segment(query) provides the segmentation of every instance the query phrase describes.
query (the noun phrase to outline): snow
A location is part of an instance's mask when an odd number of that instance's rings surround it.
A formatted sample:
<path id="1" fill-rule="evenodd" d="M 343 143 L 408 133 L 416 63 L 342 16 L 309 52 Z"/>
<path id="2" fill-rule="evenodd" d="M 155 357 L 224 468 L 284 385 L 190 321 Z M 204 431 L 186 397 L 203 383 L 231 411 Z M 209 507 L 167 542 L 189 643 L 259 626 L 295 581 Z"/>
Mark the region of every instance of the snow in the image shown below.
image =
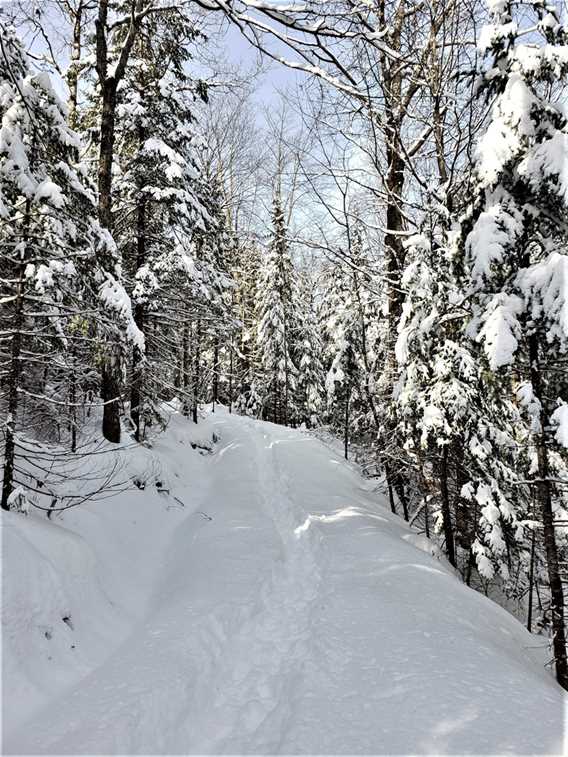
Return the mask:
<path id="1" fill-rule="evenodd" d="M 35 201 L 45 200 L 51 203 L 54 207 L 59 209 L 63 208 L 65 203 L 61 188 L 53 182 L 47 179 L 46 179 L 40 183 L 36 189 L 35 194 Z"/>
<path id="2" fill-rule="evenodd" d="M 523 311 L 523 302 L 518 296 L 499 293 L 493 297 L 486 309 L 484 316 L 485 322 L 478 336 L 478 341 L 483 343 L 484 349 L 490 364 L 491 369 L 495 370 L 511 363 L 518 346 L 518 340 L 521 330 L 517 318 Z"/>
<path id="3" fill-rule="evenodd" d="M 563 202 L 568 204 L 568 162 L 566 158 L 568 151 L 568 134 L 557 131 L 549 138 L 533 147 L 519 165 L 519 174 L 529 180 L 532 189 L 537 192 L 550 180 L 554 180 L 555 191 Z"/>
<path id="4" fill-rule="evenodd" d="M 507 252 L 514 244 L 521 231 L 522 227 L 513 209 L 507 201 L 507 197 L 494 193 L 488 196 L 487 209 L 482 212 L 476 222 L 466 241 L 467 253 L 471 263 L 471 276 L 476 284 L 480 284 L 485 280 L 490 280 L 494 267 L 498 270 L 500 265 L 507 261 Z"/>
<path id="5" fill-rule="evenodd" d="M 536 135 L 536 125 L 533 116 L 539 105 L 539 100 L 520 73 L 514 71 L 508 76 L 504 91 L 497 99 L 492 110 L 492 119 L 477 148 L 476 161 L 478 176 L 483 185 L 489 187 L 497 183 L 503 170 L 521 153 L 527 140 Z M 558 144 L 550 157 L 557 155 Z M 545 155 L 540 160 L 545 163 Z M 509 36 L 508 31 L 504 36 Z"/>
<path id="6" fill-rule="evenodd" d="M 123 285 L 109 272 L 105 272 L 103 280 L 99 287 L 99 297 L 103 305 L 109 310 L 115 313 L 122 319 L 128 340 L 139 348 L 141 352 L 144 352 L 145 346 L 144 334 L 139 329 L 134 320 L 131 300 Z"/>
<path id="7" fill-rule="evenodd" d="M 565 701 L 536 648 L 545 641 L 529 634 L 512 616 L 483 596 L 465 587 L 428 541 L 394 518 L 354 467 L 309 434 L 231 415 L 221 408 L 196 427 L 177 414 L 151 449 L 139 447 L 123 452 L 127 471 L 146 484 L 64 513 L 50 521 L 33 514 L 3 513 L 4 579 L 4 742 L 4 754 L 451 754 L 562 753 Z"/>
<path id="8" fill-rule="evenodd" d="M 555 428 L 555 437 L 558 443 L 568 449 L 568 405 L 565 403 L 560 403 L 559 405 L 552 414 L 550 419 L 552 424 Z"/>
<path id="9" fill-rule="evenodd" d="M 548 326 L 547 338 L 549 342 L 556 340 L 564 351 L 568 342 L 568 256 L 557 252 L 552 252 L 547 258 L 518 273 L 516 282 L 517 286 L 524 296 L 531 318 L 536 321 L 540 320 L 545 322 Z"/>

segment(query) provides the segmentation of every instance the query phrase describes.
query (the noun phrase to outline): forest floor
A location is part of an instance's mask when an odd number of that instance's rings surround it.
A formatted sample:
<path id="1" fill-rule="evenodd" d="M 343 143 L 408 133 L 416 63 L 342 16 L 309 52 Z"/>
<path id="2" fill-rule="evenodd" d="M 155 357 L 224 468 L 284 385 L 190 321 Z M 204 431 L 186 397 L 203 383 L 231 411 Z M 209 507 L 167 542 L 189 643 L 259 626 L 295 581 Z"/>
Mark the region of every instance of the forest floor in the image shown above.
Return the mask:
<path id="1" fill-rule="evenodd" d="M 389 512 L 357 470 L 326 445 L 306 433 L 221 412 L 207 414 L 197 428 L 177 414 L 151 449 L 137 448 L 123 453 L 125 470 L 144 485 L 67 512 L 51 521 L 40 515 L 3 514 L 3 745 L 5 754 L 492 754 L 563 753 L 565 742 L 566 700 L 544 666 L 544 638 L 529 635 L 517 620 L 489 600 L 464 586 L 431 545 Z"/>

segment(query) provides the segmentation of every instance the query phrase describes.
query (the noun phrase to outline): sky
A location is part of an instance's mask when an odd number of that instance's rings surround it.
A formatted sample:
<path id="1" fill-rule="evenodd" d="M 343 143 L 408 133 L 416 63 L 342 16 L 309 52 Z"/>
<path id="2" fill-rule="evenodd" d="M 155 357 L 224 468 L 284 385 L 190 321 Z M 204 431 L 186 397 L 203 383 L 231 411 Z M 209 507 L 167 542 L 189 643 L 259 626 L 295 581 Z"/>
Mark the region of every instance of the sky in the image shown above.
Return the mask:
<path id="1" fill-rule="evenodd" d="M 263 106 L 276 105 L 280 97 L 279 92 L 288 89 L 292 89 L 306 78 L 305 74 L 268 59 L 265 55 L 262 59 L 263 71 L 256 79 L 254 99 L 258 101 L 259 107 L 257 112 L 260 126 L 264 121 Z M 215 43 L 212 48 L 223 64 L 245 70 L 252 71 L 258 68 L 261 57 L 258 51 L 247 40 L 235 25 L 224 22 L 225 31 L 222 36 L 215 36 Z M 28 0 L 28 6 L 40 9 L 45 14 L 46 20 L 60 31 L 62 22 L 58 16 L 54 24 L 55 15 L 50 8 L 50 4 L 44 0 Z M 284 44 L 273 39 L 268 41 L 271 50 L 285 57 L 289 52 Z M 45 46 L 39 38 L 32 41 L 28 36 L 27 43 L 32 53 L 42 51 Z M 0 10 L 16 6 L 15 0 L 0 0 Z M 62 45 L 60 63 L 64 68 L 67 52 Z M 66 96 L 65 87 L 60 80 L 57 87 L 62 96 Z"/>
<path id="2" fill-rule="evenodd" d="M 279 92 L 288 89 L 293 89 L 306 80 L 306 75 L 269 59 L 265 55 L 262 59 L 265 70 L 260 76 L 257 82 L 255 97 L 259 103 L 265 105 L 276 104 L 279 99 Z M 223 40 L 223 52 L 230 64 L 252 70 L 257 66 L 260 58 L 259 52 L 248 41 L 235 25 L 229 25 Z M 287 53 L 286 46 L 277 40 L 268 41 L 271 50 L 283 56 Z"/>

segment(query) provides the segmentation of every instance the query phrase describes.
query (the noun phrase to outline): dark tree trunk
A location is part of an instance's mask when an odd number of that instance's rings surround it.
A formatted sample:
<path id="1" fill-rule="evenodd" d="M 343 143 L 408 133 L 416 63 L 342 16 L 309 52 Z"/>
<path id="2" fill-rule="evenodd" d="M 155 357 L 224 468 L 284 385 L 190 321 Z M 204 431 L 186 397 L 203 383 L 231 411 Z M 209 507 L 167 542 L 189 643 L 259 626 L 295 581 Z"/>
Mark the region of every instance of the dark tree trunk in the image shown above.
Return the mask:
<path id="1" fill-rule="evenodd" d="M 350 410 L 350 406 L 351 384 L 348 384 L 345 405 L 344 430 L 344 456 L 347 461 L 348 459 L 349 437 L 349 426 Z"/>
<path id="2" fill-rule="evenodd" d="M 30 233 L 31 215 L 31 200 L 26 199 L 24 214 L 22 225 L 23 254 L 17 272 L 16 298 L 14 302 L 14 319 L 12 340 L 11 340 L 7 389 L 8 400 L 7 407 L 8 412 L 5 424 L 5 434 L 3 480 L 1 502 L 2 509 L 10 510 L 8 500 L 14 489 L 15 455 L 15 440 L 16 428 L 19 406 L 19 390 L 22 371 L 22 333 L 24 325 L 24 301 L 25 271 L 28 254 L 28 242 Z M 34 157 L 35 133 L 34 133 L 30 165 L 33 165 Z"/>
<path id="3" fill-rule="evenodd" d="M 101 225 L 112 233 L 113 224 L 112 209 L 112 170 L 114 151 L 116 111 L 116 94 L 118 85 L 124 75 L 127 63 L 142 20 L 142 15 L 138 15 L 142 7 L 142 0 L 130 0 L 132 12 L 128 29 L 112 75 L 109 75 L 107 58 L 108 52 L 107 28 L 109 0 L 99 0 L 97 18 L 95 22 L 96 59 L 95 66 L 100 87 L 101 99 L 100 145 L 98 167 L 98 214 Z M 101 392 L 104 404 L 102 429 L 103 435 L 110 442 L 119 443 L 121 434 L 120 419 L 121 357 L 119 346 L 107 342 L 106 346 L 108 354 L 103 357 Z M 113 272 L 114 260 L 104 260 L 104 266 Z"/>
<path id="4" fill-rule="evenodd" d="M 115 355 L 111 354 L 110 356 L 105 357 L 102 369 L 101 382 L 101 394 L 104 402 L 102 431 L 104 438 L 113 443 L 119 443 L 121 437 L 120 414 L 120 385 L 119 372 L 115 360 Z M 111 353 L 115 352 L 114 347 L 110 346 Z"/>
<path id="5" fill-rule="evenodd" d="M 278 387 L 277 376 L 275 376 L 274 384 L 273 407 L 273 417 L 272 419 L 274 423 L 278 423 Z"/>
<path id="6" fill-rule="evenodd" d="M 393 487 L 391 483 L 392 478 L 390 474 L 390 468 L 387 462 L 384 467 L 385 467 L 385 473 L 389 498 L 390 507 L 393 514 L 397 514 L 395 502 L 394 497 Z"/>
<path id="7" fill-rule="evenodd" d="M 77 378 L 74 354 L 71 357 L 73 367 L 70 375 L 69 396 L 69 408 L 71 441 L 71 451 L 75 453 L 77 446 Z"/>
<path id="8" fill-rule="evenodd" d="M 69 91 L 68 106 L 68 121 L 72 128 L 76 129 L 78 125 L 77 113 L 78 95 L 79 67 L 82 45 L 82 28 L 84 5 L 82 0 L 80 0 L 75 10 L 72 15 L 73 25 L 71 53 L 70 65 L 67 72 L 67 83 Z"/>
<path id="9" fill-rule="evenodd" d="M 130 397 L 130 413 L 135 429 L 135 438 L 139 443 L 143 438 L 143 391 L 144 387 L 143 362 L 143 356 L 138 346 L 134 346 L 132 356 L 132 381 Z M 143 198 L 138 201 L 137 214 L 137 247 L 136 266 L 137 270 L 145 264 L 146 260 L 146 204 Z M 143 304 L 137 302 L 134 308 L 134 320 L 140 331 L 144 333 L 145 319 L 145 309 Z"/>
<path id="10" fill-rule="evenodd" d="M 99 222 L 105 228 L 112 232 L 112 199 L 111 195 L 115 121 L 116 87 L 114 79 L 106 80 L 102 89 L 102 107 L 98 179 L 99 201 Z M 111 442 L 119 443 L 121 438 L 120 415 L 120 358 L 117 346 L 108 342 L 106 346 L 108 353 L 103 359 L 101 392 L 104 404 L 102 431 L 104 438 Z M 105 265 L 110 266 L 111 261 L 104 261 Z"/>
<path id="11" fill-rule="evenodd" d="M 568 666 L 564 612 L 564 598 L 556 540 L 552 499 L 546 432 L 548 420 L 539 362 L 539 344 L 538 335 L 532 335 L 529 340 L 530 377 L 535 398 L 541 403 L 541 429 L 535 437 L 539 479 L 536 488 L 537 498 L 540 508 L 543 527 L 543 533 L 551 600 L 553 640 L 552 639 L 557 681 L 564 689 L 568 690 Z"/>
<path id="12" fill-rule="evenodd" d="M 199 388 L 201 377 L 200 373 L 201 363 L 201 322 L 199 319 L 196 326 L 195 339 L 193 383 L 193 392 L 192 415 L 193 422 L 197 425 L 198 421 Z"/>
<path id="13" fill-rule="evenodd" d="M 182 348 L 181 385 L 183 394 L 182 411 L 183 415 L 189 416 L 190 412 L 190 405 L 188 397 L 190 382 L 189 336 L 189 327 L 187 323 L 184 322 L 182 334 Z"/>
<path id="14" fill-rule="evenodd" d="M 234 363 L 233 346 L 232 341 L 233 337 L 231 337 L 230 351 L 229 368 L 229 413 L 232 414 L 233 402 L 233 367 Z"/>
<path id="15" fill-rule="evenodd" d="M 285 352 L 284 356 L 285 364 L 285 375 L 284 398 L 283 421 L 284 425 L 288 425 L 289 392 L 289 373 L 288 350 L 288 344 L 286 320 L 284 321 L 284 346 Z"/>
<path id="16" fill-rule="evenodd" d="M 393 476 L 394 488 L 401 504 L 403 508 L 403 513 L 405 521 L 409 522 L 409 517 L 408 498 L 406 493 L 406 489 L 403 477 L 400 472 L 396 471 Z"/>
<path id="17" fill-rule="evenodd" d="M 99 165 L 98 169 L 99 215 L 99 221 L 103 227 L 111 231 L 113 226 L 112 207 L 112 168 L 114 153 L 115 125 L 116 111 L 116 83 L 114 79 L 107 79 L 102 87 L 102 108 L 100 130 Z"/>
<path id="18" fill-rule="evenodd" d="M 456 561 L 454 543 L 454 537 L 451 519 L 451 511 L 448 482 L 449 473 L 448 470 L 448 446 L 444 445 L 442 449 L 442 457 L 440 463 L 440 476 L 441 506 L 443 526 L 446 548 L 446 553 L 451 566 L 456 567 Z"/>
<path id="19" fill-rule="evenodd" d="M 215 412 L 215 407 L 218 402 L 219 376 L 219 372 L 220 368 L 219 363 L 219 339 L 218 335 L 215 335 L 214 343 L 213 362 L 212 402 L 213 401 L 212 411 Z"/>
<path id="20" fill-rule="evenodd" d="M 535 538 L 535 531 L 533 528 L 531 539 L 530 567 L 529 572 L 528 608 L 527 619 L 527 630 L 532 633 L 533 596 L 534 576 L 535 552 L 536 541 Z"/>
<path id="21" fill-rule="evenodd" d="M 134 346 L 132 353 L 132 382 L 130 396 L 130 412 L 135 430 L 135 439 L 139 442 L 143 440 L 144 436 L 143 427 L 144 423 L 143 410 L 143 356 L 138 346 Z M 139 329 L 143 331 L 145 323 L 144 315 L 145 315 L 144 307 L 138 303 L 134 309 L 134 320 Z"/>
<path id="22" fill-rule="evenodd" d="M 24 266 L 21 264 L 17 289 L 17 296 L 15 302 L 14 320 L 9 362 L 9 368 L 7 380 L 7 393 L 8 397 L 7 410 L 7 417 L 5 423 L 5 438 L 2 495 L 1 506 L 5 511 L 10 509 L 8 501 L 14 489 L 15 449 L 15 438 L 19 401 L 19 389 L 22 370 L 21 354 L 22 342 L 22 333 L 24 317 L 23 312 Z M 26 204 L 26 217 L 29 217 L 30 200 Z"/>

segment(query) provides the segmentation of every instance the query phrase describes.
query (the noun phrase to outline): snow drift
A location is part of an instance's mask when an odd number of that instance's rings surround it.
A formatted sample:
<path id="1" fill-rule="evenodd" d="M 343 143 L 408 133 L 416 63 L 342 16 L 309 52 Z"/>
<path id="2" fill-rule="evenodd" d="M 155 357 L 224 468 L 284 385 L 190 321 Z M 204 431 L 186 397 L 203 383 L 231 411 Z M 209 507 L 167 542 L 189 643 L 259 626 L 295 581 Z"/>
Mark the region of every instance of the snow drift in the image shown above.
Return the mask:
<path id="1" fill-rule="evenodd" d="M 562 753 L 566 746 L 564 727 L 566 699 L 542 663 L 542 638 L 530 636 L 517 621 L 492 602 L 461 584 L 444 560 L 432 556 L 428 545 L 385 509 L 356 470 L 319 441 L 301 432 L 218 412 L 207 416 L 197 429 L 179 415 L 154 447 L 127 452 L 126 469 L 144 486 L 67 512 L 52 522 L 36 515 L 3 514 L 3 631 L 4 754 L 185 754 L 189 753 L 386 754 Z"/>

